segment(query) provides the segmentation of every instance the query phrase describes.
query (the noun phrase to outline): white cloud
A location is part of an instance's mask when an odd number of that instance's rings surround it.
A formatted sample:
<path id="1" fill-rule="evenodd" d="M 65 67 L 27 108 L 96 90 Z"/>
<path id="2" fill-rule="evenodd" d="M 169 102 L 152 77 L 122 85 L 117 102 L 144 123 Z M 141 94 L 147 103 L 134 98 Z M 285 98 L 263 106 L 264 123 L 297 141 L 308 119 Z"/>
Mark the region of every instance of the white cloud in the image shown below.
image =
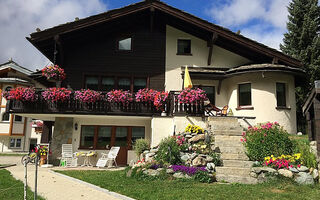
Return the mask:
<path id="1" fill-rule="evenodd" d="M 41 68 L 49 62 L 42 54 L 25 39 L 30 33 L 35 32 L 36 27 L 42 30 L 48 28 L 74 20 L 77 17 L 81 18 L 102 12 L 107 11 L 107 5 L 101 0 L 36 0 L 10 0 L 8 1 L 0 1 L 0 25 L 1 29 L 0 31 L 1 35 L 0 40 L 0 63 L 6 62 L 10 57 L 18 63 L 31 69 Z"/>
<path id="2" fill-rule="evenodd" d="M 287 15 L 288 15 L 287 7 L 291 0 L 228 0 L 227 3 L 219 4 L 212 4 L 211 8 L 205 12 L 217 23 L 223 26 L 235 29 L 241 29 L 241 34 L 245 36 L 267 45 L 274 48 L 279 49 L 279 44 L 282 42 L 283 34 L 286 30 Z"/>

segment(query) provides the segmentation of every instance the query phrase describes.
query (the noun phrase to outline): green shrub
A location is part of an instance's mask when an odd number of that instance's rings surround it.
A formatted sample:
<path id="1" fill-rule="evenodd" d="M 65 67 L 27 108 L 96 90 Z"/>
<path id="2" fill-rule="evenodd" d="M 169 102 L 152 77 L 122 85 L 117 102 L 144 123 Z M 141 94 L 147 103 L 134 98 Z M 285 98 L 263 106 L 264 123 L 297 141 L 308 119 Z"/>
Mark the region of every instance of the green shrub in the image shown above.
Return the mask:
<path id="1" fill-rule="evenodd" d="M 193 179 L 200 182 L 205 183 L 209 183 L 213 182 L 213 177 L 209 176 L 209 173 L 205 171 L 198 170 L 193 176 Z"/>
<path id="2" fill-rule="evenodd" d="M 222 164 L 221 157 L 220 159 L 220 154 L 214 153 L 216 152 L 212 152 L 208 155 L 210 156 L 214 159 L 213 160 L 212 162 L 216 165 L 214 166 L 221 166 Z"/>
<path id="3" fill-rule="evenodd" d="M 170 164 L 172 165 L 181 163 L 180 154 L 180 146 L 176 143 L 176 139 L 173 137 L 170 137 L 162 139 L 159 145 L 158 151 L 155 157 L 155 160 L 159 162 L 159 163 L 163 165 Z"/>
<path id="4" fill-rule="evenodd" d="M 289 134 L 281 127 L 280 127 L 278 123 L 272 123 L 268 122 L 257 127 L 250 127 L 243 135 L 243 139 L 241 139 L 243 143 L 246 148 L 246 152 L 250 160 L 256 161 L 263 161 L 266 156 L 274 155 L 275 157 L 283 155 L 292 155 L 294 148 L 293 142 L 289 138 Z"/>
<path id="5" fill-rule="evenodd" d="M 148 150 L 150 145 L 148 140 L 144 139 L 137 139 L 135 142 L 135 143 L 133 147 L 135 152 L 138 157 L 139 157 L 141 153 L 142 153 L 146 150 Z"/>
<path id="6" fill-rule="evenodd" d="M 301 157 L 300 158 L 301 164 L 309 168 L 317 168 L 317 163 L 316 156 L 315 154 L 311 152 L 309 143 L 304 142 L 306 141 L 301 141 L 297 140 L 294 143 L 295 149 L 295 153 L 301 153 Z"/>

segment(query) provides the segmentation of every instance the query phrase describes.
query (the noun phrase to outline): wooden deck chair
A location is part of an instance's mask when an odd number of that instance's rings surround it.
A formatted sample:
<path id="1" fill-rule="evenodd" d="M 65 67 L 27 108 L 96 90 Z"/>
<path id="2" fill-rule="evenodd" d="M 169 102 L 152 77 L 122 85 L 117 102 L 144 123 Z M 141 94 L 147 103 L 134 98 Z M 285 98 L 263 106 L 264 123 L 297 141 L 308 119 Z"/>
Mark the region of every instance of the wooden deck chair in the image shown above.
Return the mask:
<path id="1" fill-rule="evenodd" d="M 110 162 L 112 162 L 110 163 L 112 164 L 107 166 L 109 167 L 113 166 L 113 163 L 115 163 L 115 166 L 118 167 L 117 163 L 116 162 L 116 158 L 119 152 L 120 148 L 121 147 L 111 147 L 111 148 L 108 153 L 108 154 L 105 153 L 101 153 L 102 157 L 98 160 L 98 163 L 100 159 L 108 161 L 105 163 Z"/>
<path id="2" fill-rule="evenodd" d="M 205 113 L 209 115 L 210 116 L 214 116 L 221 112 L 221 109 L 220 109 L 214 105 L 210 103 L 209 104 L 205 106 Z M 214 113 L 215 111 L 215 115 Z"/>

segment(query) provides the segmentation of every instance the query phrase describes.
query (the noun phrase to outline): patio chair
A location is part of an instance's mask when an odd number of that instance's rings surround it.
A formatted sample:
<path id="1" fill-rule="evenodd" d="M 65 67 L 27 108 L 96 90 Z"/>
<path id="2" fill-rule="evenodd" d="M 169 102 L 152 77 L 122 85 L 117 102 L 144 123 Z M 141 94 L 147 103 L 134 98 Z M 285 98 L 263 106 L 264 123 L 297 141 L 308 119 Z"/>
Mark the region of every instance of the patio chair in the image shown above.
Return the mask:
<path id="1" fill-rule="evenodd" d="M 77 167 L 77 159 L 78 159 L 74 154 L 72 148 L 72 144 L 62 144 L 62 151 L 61 155 L 60 166 L 69 167 Z"/>
<path id="2" fill-rule="evenodd" d="M 211 104 L 208 104 L 205 108 L 206 115 L 207 113 L 209 116 L 227 116 L 228 106 L 229 105 L 226 105 L 221 109 L 210 103 Z M 215 112 L 215 115 L 214 114 L 213 112 Z"/>
<path id="3" fill-rule="evenodd" d="M 121 147 L 111 147 L 111 148 L 108 153 L 109 154 L 103 153 L 101 153 L 102 157 L 98 160 L 98 163 L 100 159 L 102 160 L 106 160 L 107 162 L 105 163 L 110 162 L 112 162 L 110 163 L 112 164 L 107 166 L 109 167 L 113 166 L 113 163 L 115 163 L 115 166 L 118 167 L 117 163 L 116 162 L 116 158 L 119 152 L 120 148 Z"/>

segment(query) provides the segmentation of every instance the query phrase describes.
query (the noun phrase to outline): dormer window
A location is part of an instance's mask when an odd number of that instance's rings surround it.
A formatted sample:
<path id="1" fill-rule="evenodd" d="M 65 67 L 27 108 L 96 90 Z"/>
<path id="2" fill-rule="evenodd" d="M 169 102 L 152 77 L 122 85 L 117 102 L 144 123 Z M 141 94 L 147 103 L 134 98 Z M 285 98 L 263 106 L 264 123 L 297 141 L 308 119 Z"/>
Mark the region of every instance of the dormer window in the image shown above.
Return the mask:
<path id="1" fill-rule="evenodd" d="M 118 39 L 117 46 L 117 50 L 122 51 L 131 51 L 132 49 L 132 38 L 130 37 L 126 38 L 123 39 L 119 40 Z"/>
<path id="2" fill-rule="evenodd" d="M 177 55 L 191 55 L 191 40 L 189 39 L 178 39 L 177 44 Z"/>

